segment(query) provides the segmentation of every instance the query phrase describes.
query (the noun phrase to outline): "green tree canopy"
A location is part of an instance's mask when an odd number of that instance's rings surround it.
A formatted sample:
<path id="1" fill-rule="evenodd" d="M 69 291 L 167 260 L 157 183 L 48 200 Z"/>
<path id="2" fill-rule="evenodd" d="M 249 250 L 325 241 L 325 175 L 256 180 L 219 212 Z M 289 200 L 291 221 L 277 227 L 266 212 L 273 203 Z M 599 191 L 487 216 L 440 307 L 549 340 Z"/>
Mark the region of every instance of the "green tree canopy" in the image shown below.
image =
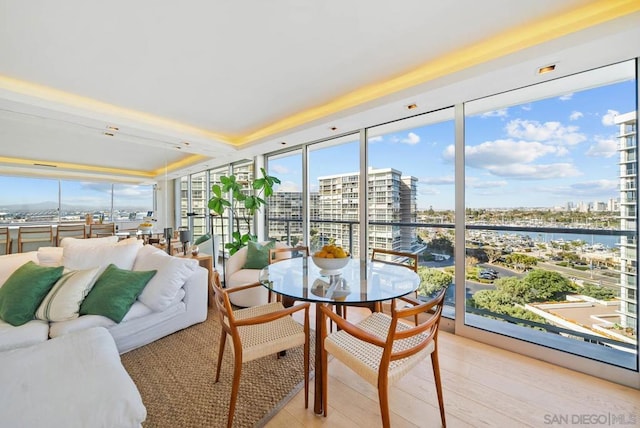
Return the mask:
<path id="1" fill-rule="evenodd" d="M 431 268 L 421 267 L 417 270 L 421 280 L 418 292 L 420 295 L 429 296 L 438 291 L 446 287 L 452 283 L 453 277 L 449 274 L 441 270 Z"/>

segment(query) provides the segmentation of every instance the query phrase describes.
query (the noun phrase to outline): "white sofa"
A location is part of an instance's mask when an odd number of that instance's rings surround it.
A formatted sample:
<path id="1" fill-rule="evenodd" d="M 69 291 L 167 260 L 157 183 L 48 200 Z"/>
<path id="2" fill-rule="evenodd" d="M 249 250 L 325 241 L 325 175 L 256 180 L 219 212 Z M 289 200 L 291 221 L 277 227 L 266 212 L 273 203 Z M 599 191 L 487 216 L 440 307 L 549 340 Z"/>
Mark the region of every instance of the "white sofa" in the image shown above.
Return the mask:
<path id="1" fill-rule="evenodd" d="M 48 247 L 25 253 L 0 256 L 0 287 L 15 270 L 27 262 L 32 261 L 42 266 L 65 266 L 65 269 L 80 270 L 99 266 L 103 268 L 112 263 L 119 268 L 137 271 L 157 270 L 156 274 L 147 285 L 122 320 L 118 323 L 102 315 L 81 315 L 71 319 L 52 322 L 35 319 L 17 327 L 0 320 L 0 351 L 32 345 L 68 333 L 93 327 L 105 327 L 113 337 L 120 353 L 124 353 L 194 324 L 204 321 L 207 315 L 208 271 L 200 267 L 196 260 L 172 257 L 160 250 L 133 239 L 117 243 L 113 240 L 104 238 L 82 239 L 65 238 L 60 248 Z"/>
<path id="2" fill-rule="evenodd" d="M 225 275 L 225 288 L 232 288 L 257 282 L 258 283 L 261 269 L 244 269 L 247 258 L 248 247 L 245 246 L 232 255 L 226 262 L 224 269 Z M 229 296 L 232 303 L 237 306 L 242 307 L 248 307 L 257 306 L 268 302 L 268 290 L 264 287 L 256 287 L 251 289 L 232 293 Z M 276 242 L 275 248 L 288 248 L 287 244 L 280 242 Z M 261 242 L 262 245 L 267 242 Z"/>

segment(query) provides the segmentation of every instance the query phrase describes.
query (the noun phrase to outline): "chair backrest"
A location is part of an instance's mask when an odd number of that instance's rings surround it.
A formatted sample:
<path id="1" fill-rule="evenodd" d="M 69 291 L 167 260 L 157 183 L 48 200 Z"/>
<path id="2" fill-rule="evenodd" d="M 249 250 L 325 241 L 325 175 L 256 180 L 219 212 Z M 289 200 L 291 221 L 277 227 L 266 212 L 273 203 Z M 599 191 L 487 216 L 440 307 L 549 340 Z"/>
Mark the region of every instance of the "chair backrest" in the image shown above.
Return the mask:
<path id="1" fill-rule="evenodd" d="M 56 228 L 56 245 L 59 246 L 62 239 L 66 237 L 70 237 L 83 239 L 87 237 L 85 224 L 59 224 Z"/>
<path id="2" fill-rule="evenodd" d="M 395 300 L 392 306 L 392 318 L 391 325 L 383 354 L 383 361 L 388 354 L 387 364 L 392 361 L 406 358 L 417 353 L 426 348 L 432 341 L 436 341 L 444 303 L 444 299 L 446 291 L 446 286 L 431 300 L 400 309 L 395 309 Z M 424 313 L 430 314 L 424 321 L 416 322 L 415 326 L 405 330 L 395 329 L 400 319 L 410 317 L 415 317 Z M 393 352 L 394 342 L 406 339 L 410 339 L 414 341 L 410 347 L 404 347 L 400 352 Z"/>
<path id="3" fill-rule="evenodd" d="M 418 255 L 406 252 L 382 249 L 373 249 L 371 260 L 373 261 L 377 261 L 389 264 L 404 266 L 417 272 L 418 270 Z"/>
<path id="4" fill-rule="evenodd" d="M 10 232 L 8 227 L 0 227 L 0 255 L 3 255 L 10 254 L 11 250 L 11 241 Z"/>
<path id="5" fill-rule="evenodd" d="M 116 230 L 115 227 L 115 223 L 92 223 L 90 226 L 90 231 L 89 233 L 90 237 L 100 237 L 111 236 L 115 235 Z"/>
<path id="6" fill-rule="evenodd" d="M 45 244 L 43 246 L 51 246 L 53 239 L 53 230 L 51 225 L 47 226 L 20 226 L 18 230 L 18 252 L 23 252 L 25 244 L 33 243 L 36 244 Z"/>
<path id="7" fill-rule="evenodd" d="M 310 253 L 309 252 L 309 248 L 306 246 L 297 246 L 295 247 L 275 248 L 269 250 L 268 261 L 269 259 L 269 264 L 288 259 L 300 257 L 308 257 Z"/>
<path id="8" fill-rule="evenodd" d="M 227 292 L 221 287 L 220 278 L 217 272 L 214 271 L 212 279 L 212 283 L 214 294 L 214 300 L 220 324 L 225 332 L 233 337 L 237 334 L 237 329 L 235 325 L 235 319 L 233 313 L 233 309 Z"/>

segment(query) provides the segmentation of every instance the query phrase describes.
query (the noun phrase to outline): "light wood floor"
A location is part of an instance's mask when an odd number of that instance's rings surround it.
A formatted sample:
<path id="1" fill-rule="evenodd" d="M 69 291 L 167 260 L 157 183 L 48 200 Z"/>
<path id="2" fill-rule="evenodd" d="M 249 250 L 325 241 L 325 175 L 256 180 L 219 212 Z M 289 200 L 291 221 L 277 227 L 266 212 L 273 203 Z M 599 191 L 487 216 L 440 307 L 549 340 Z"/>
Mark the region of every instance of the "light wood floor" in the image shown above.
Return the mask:
<path id="1" fill-rule="evenodd" d="M 547 427 L 610 426 L 629 427 L 640 426 L 640 391 L 626 387 L 447 333 L 439 332 L 439 352 L 443 390 L 448 427 Z M 376 389 L 361 379 L 338 361 L 334 360 L 329 363 L 329 409 L 327 418 L 314 414 L 312 403 L 313 387 L 310 393 L 310 408 L 305 410 L 303 392 L 299 393 L 267 424 L 266 428 L 329 427 L 361 427 L 372 428 L 381 426 L 381 422 Z M 440 427 L 437 400 L 430 361 L 428 359 L 390 388 L 391 423 L 393 427 Z M 625 418 L 626 423 L 609 423 L 611 415 Z"/>

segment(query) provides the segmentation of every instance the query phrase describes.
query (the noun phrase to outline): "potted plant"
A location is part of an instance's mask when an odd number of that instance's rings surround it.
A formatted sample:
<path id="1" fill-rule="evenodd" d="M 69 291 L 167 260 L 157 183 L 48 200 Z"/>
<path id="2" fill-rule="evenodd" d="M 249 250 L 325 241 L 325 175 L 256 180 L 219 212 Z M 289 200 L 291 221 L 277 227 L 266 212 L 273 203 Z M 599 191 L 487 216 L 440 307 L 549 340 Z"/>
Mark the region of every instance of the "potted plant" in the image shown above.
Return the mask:
<path id="1" fill-rule="evenodd" d="M 208 208 L 217 215 L 222 216 L 226 208 L 231 211 L 233 220 L 231 242 L 224 245 L 231 256 L 250 241 L 257 241 L 257 236 L 251 233 L 251 223 L 256 212 L 260 211 L 261 207 L 267 204 L 265 199 L 273 194 L 273 185 L 282 183 L 279 179 L 266 173 L 265 168 L 260 168 L 261 177 L 255 179 L 249 183 L 249 191 L 238 182 L 235 175 L 221 176 L 220 183 L 212 185 L 212 196 L 208 202 Z M 241 225 L 245 226 L 246 233 L 241 233 Z"/>

